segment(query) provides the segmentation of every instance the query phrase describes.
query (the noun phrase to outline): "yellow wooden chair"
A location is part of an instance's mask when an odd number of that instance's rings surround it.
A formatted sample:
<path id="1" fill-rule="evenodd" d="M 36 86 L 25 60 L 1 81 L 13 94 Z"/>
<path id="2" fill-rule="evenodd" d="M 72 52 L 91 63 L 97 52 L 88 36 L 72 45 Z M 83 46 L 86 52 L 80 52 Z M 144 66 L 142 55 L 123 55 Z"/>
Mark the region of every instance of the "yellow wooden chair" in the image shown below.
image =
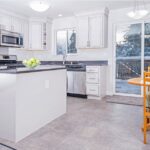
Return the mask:
<path id="1" fill-rule="evenodd" d="M 144 138 L 144 144 L 148 143 L 147 142 L 147 131 L 150 126 L 150 72 L 144 72 L 144 99 L 143 97 L 144 102 L 143 106 L 144 106 L 143 112 L 144 116 L 144 122 L 143 126 Z"/>

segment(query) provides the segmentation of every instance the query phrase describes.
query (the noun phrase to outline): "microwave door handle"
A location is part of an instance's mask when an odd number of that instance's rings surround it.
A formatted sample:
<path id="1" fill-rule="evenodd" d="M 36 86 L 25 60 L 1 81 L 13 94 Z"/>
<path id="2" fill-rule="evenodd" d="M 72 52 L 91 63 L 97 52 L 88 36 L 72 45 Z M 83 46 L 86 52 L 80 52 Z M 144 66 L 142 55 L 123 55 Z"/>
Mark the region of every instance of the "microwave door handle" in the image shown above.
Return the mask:
<path id="1" fill-rule="evenodd" d="M 19 37 L 19 46 L 21 46 L 21 37 Z"/>
<path id="2" fill-rule="evenodd" d="M 21 45 L 21 41 L 19 36 L 19 45 Z"/>
<path id="3" fill-rule="evenodd" d="M 19 37 L 19 46 L 23 47 L 23 43 L 21 42 L 23 42 L 23 38 L 21 37 Z"/>

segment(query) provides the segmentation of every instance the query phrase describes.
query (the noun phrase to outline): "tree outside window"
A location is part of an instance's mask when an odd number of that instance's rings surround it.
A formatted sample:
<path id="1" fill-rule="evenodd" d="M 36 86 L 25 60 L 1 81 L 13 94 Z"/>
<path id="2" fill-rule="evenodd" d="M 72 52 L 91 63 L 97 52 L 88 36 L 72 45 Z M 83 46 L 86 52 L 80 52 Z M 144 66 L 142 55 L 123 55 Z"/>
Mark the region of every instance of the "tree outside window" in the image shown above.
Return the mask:
<path id="1" fill-rule="evenodd" d="M 62 55 L 66 53 L 67 54 L 73 54 L 77 53 L 76 42 L 76 31 L 73 29 L 67 29 L 65 30 L 58 30 L 56 34 L 56 54 L 58 55 Z"/>

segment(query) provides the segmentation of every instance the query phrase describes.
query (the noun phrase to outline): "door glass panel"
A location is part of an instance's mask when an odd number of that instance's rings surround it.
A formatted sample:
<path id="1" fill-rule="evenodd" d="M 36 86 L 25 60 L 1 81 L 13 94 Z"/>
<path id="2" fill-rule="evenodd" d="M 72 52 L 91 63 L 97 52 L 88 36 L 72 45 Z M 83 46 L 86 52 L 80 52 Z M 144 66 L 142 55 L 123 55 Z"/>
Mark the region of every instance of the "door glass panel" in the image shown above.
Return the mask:
<path id="1" fill-rule="evenodd" d="M 141 75 L 141 24 L 131 24 L 129 25 L 119 26 L 117 27 L 116 38 L 116 78 L 115 83 L 116 81 L 116 85 L 115 89 L 116 93 L 137 94 L 141 94 L 141 90 L 140 86 L 137 86 L 129 84 L 127 82 L 128 79 L 138 77 Z"/>
<path id="2" fill-rule="evenodd" d="M 150 23 L 145 23 L 144 27 L 145 25 L 144 39 L 144 70 L 147 71 L 148 70 L 148 66 L 150 66 Z"/>

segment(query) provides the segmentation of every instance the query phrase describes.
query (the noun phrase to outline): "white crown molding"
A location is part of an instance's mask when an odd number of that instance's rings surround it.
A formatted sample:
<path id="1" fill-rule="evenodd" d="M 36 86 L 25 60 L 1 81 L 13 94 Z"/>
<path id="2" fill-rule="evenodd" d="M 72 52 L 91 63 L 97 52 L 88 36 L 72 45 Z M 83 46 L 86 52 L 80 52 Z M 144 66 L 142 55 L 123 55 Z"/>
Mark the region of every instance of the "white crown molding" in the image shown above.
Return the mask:
<path id="1" fill-rule="evenodd" d="M 30 16 L 29 21 L 41 22 L 45 22 L 52 23 L 52 19 L 48 17 L 42 17 L 44 18 L 38 17 L 31 17 Z"/>
<path id="2" fill-rule="evenodd" d="M 106 6 L 105 8 L 99 10 L 89 11 L 84 11 L 76 13 L 73 14 L 76 16 L 82 16 L 89 15 L 87 16 L 94 15 L 103 14 L 108 15 L 109 14 L 109 10 Z"/>
<path id="3" fill-rule="evenodd" d="M 24 15 L 20 15 L 12 11 L 8 11 L 2 8 L 0 8 L 0 14 L 2 14 L 16 17 L 22 19 L 27 20 L 28 18 L 28 17 Z"/>

